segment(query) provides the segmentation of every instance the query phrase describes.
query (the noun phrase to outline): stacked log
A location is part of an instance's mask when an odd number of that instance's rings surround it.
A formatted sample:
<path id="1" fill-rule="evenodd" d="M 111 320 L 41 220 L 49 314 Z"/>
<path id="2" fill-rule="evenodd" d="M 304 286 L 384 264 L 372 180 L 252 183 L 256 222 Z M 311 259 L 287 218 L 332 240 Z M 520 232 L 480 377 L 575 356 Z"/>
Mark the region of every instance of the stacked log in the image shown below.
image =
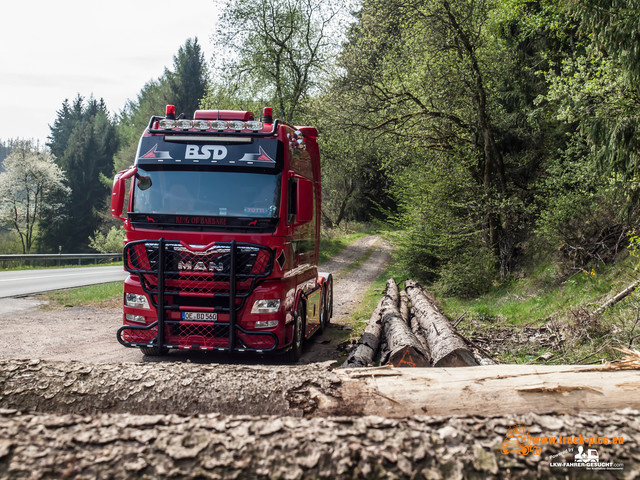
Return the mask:
<path id="1" fill-rule="evenodd" d="M 382 301 L 382 321 L 384 329 L 384 333 L 388 344 L 389 353 L 387 363 L 394 366 L 401 367 L 407 366 L 414 367 L 427 367 L 431 365 L 429 353 L 418 340 L 400 312 L 400 297 L 398 287 L 393 279 L 389 279 L 387 283 L 386 294 Z"/>
<path id="2" fill-rule="evenodd" d="M 482 358 L 456 330 L 442 313 L 436 308 L 426 292 L 417 283 L 410 280 L 405 281 L 406 290 L 400 291 L 396 282 L 389 278 L 383 297 L 371 318 L 357 346 L 342 366 L 349 367 L 359 367 L 375 365 L 379 359 L 379 365 L 426 367 L 424 366 L 447 367 L 473 366 L 492 363 L 490 359 Z"/>
<path id="3" fill-rule="evenodd" d="M 411 280 L 406 280 L 406 289 L 409 297 L 417 320 L 431 351 L 433 367 L 442 367 L 474 366 L 478 364 L 464 339 L 460 336 L 444 315 L 439 312 L 428 299 L 419 285 Z"/>
<path id="4" fill-rule="evenodd" d="M 382 299 L 371 316 L 359 341 L 355 349 L 350 354 L 344 364 L 345 367 L 355 368 L 359 367 L 374 366 L 375 358 L 380 343 L 382 327 L 381 322 L 381 309 Z"/>

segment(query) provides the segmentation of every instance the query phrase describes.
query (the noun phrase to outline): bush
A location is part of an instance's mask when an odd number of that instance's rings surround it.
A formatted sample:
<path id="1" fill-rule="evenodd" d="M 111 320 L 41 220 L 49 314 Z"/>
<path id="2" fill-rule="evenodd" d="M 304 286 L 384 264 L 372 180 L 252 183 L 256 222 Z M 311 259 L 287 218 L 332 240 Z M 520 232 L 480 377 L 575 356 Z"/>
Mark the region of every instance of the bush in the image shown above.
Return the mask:
<path id="1" fill-rule="evenodd" d="M 465 297 L 482 294 L 488 291 L 491 287 L 496 274 L 495 259 L 492 252 L 482 246 L 475 249 L 470 249 L 453 258 L 439 270 L 440 277 L 433 288 L 440 294 L 448 296 L 455 295 Z"/>
<path id="2" fill-rule="evenodd" d="M 90 247 L 102 253 L 114 253 L 122 251 L 125 237 L 125 232 L 123 226 L 113 226 L 108 232 L 106 236 L 101 232 L 99 231 L 94 232 L 94 236 L 90 238 Z"/>

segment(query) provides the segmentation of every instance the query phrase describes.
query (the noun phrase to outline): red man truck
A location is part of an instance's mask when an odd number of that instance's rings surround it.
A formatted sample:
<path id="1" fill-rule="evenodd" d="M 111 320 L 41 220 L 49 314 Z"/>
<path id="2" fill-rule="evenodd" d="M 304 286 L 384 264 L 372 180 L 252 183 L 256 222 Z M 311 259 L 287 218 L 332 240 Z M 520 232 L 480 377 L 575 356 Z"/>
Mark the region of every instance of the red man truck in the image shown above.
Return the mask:
<path id="1" fill-rule="evenodd" d="M 146 355 L 160 355 L 171 349 L 271 352 L 284 352 L 292 362 L 299 359 L 305 340 L 328 325 L 333 310 L 333 280 L 331 275 L 318 272 L 321 195 L 320 162 L 316 128 L 295 127 L 273 118 L 271 108 L 265 108 L 260 122 L 249 111 L 197 110 L 192 119 L 176 118 L 174 106 L 168 105 L 164 118 L 153 115 L 140 140 L 134 166 L 117 174 L 114 179 L 110 212 L 125 223 L 124 269 L 130 273 L 124 284 L 123 326 L 117 332 L 118 342 L 129 347 L 139 347 Z M 128 206 L 126 218 L 123 214 L 125 200 Z"/>

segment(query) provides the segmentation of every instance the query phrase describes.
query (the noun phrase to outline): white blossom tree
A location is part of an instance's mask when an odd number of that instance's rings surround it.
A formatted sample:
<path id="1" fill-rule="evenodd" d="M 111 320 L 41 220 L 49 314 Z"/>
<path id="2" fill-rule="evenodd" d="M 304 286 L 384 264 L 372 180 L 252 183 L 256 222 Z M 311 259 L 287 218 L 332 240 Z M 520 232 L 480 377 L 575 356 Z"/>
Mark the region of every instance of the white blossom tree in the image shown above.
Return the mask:
<path id="1" fill-rule="evenodd" d="M 58 210 L 60 206 L 53 205 L 54 199 L 67 195 L 71 190 L 64 184 L 65 178 L 64 172 L 54 163 L 54 158 L 48 149 L 35 146 L 33 141 L 16 141 L 11 153 L 3 162 L 5 171 L 0 173 L 0 223 L 7 225 L 19 234 L 22 244 L 23 253 L 28 253 L 33 245 L 35 228 L 42 215 L 43 209 Z"/>

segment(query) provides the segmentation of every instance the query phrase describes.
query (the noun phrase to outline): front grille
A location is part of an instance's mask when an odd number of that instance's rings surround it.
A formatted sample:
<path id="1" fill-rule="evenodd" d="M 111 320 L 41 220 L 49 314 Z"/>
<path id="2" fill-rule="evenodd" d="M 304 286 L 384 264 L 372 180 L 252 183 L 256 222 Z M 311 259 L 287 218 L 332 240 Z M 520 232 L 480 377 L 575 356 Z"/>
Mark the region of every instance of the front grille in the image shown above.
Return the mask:
<path id="1" fill-rule="evenodd" d="M 152 343 L 171 348 L 219 348 L 251 350 L 276 349 L 277 337 L 269 332 L 251 332 L 236 326 L 236 315 L 243 307 L 246 300 L 260 282 L 273 272 L 274 252 L 270 247 L 255 244 L 231 242 L 217 242 L 204 247 L 194 247 L 178 242 L 160 240 L 134 241 L 126 245 L 124 252 L 125 269 L 139 278 L 143 289 L 149 296 L 158 313 L 158 323 L 145 327 L 121 327 L 118 333 L 118 340 L 129 347 Z M 225 323 L 204 323 L 170 320 L 167 311 L 184 311 L 190 308 L 225 315 Z"/>

